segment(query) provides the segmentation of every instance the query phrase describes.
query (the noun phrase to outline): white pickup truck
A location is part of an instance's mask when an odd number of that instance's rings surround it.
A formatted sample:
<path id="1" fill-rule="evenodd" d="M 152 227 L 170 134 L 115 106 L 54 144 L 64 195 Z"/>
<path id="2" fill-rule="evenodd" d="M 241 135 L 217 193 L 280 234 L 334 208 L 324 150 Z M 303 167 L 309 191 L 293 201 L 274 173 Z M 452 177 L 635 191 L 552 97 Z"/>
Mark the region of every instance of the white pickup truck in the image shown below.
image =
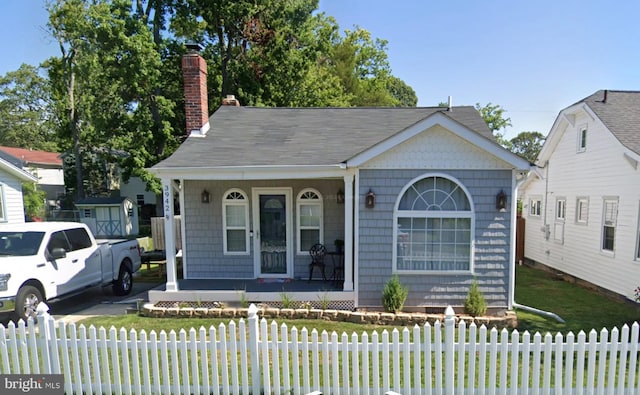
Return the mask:
<path id="1" fill-rule="evenodd" d="M 30 316 L 35 316 L 37 304 L 43 301 L 73 294 L 92 286 L 112 284 L 114 293 L 118 295 L 125 295 L 131 292 L 133 281 L 133 275 L 141 267 L 140 252 L 137 240 L 96 240 L 89 229 L 85 224 L 72 222 L 36 222 L 32 223 L 0 225 L 0 313 L 13 312 L 17 318 L 25 319 Z"/>

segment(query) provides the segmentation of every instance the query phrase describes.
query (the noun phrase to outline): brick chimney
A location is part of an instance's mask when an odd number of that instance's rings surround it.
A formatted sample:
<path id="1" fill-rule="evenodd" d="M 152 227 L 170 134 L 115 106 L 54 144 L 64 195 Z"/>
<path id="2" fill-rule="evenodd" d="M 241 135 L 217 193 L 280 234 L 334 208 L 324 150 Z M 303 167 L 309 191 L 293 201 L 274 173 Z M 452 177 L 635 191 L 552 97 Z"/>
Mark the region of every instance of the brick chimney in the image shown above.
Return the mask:
<path id="1" fill-rule="evenodd" d="M 209 120 L 207 86 L 207 69 L 205 59 L 198 53 L 201 49 L 200 45 L 196 44 L 187 44 L 188 53 L 183 56 L 182 61 L 182 68 L 184 84 L 185 105 L 186 115 L 186 132 L 188 136 L 204 136 L 209 128 L 208 118 Z"/>

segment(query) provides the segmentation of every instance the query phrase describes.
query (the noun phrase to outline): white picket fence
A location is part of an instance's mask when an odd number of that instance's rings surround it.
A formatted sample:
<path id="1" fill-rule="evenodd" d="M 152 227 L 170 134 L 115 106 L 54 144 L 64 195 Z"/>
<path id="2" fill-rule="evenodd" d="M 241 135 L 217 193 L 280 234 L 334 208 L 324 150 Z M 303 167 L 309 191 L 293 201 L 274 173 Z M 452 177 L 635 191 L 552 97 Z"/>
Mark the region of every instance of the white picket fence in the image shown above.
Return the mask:
<path id="1" fill-rule="evenodd" d="M 64 374 L 65 393 L 148 394 L 305 394 L 313 392 L 327 394 L 384 394 L 390 391 L 402 394 L 526 394 L 598 394 L 617 395 L 638 394 L 638 351 L 639 327 L 637 323 L 620 329 L 554 335 L 491 329 L 457 322 L 450 309 L 442 323 L 382 332 L 342 334 L 292 328 L 259 318 L 253 305 L 248 318 L 215 327 L 158 333 L 114 328 L 99 328 L 56 322 L 46 312 L 40 315 L 36 325 L 32 320 L 0 328 L 0 364 L 2 374 Z"/>

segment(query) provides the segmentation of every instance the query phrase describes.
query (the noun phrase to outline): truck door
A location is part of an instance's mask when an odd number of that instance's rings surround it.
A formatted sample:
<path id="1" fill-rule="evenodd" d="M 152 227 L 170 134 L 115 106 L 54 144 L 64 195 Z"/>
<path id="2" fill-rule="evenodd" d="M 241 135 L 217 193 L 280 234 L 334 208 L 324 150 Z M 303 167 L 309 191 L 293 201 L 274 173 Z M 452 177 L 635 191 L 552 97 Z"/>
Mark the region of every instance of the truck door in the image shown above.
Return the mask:
<path id="1" fill-rule="evenodd" d="M 77 271 L 78 265 L 74 265 L 72 256 L 69 253 L 71 248 L 63 231 L 59 231 L 51 234 L 50 238 L 47 244 L 47 259 L 49 260 L 48 264 L 52 266 L 53 272 L 53 280 L 56 286 L 56 296 L 69 292 L 74 289 L 73 286 L 73 279 L 78 270 Z M 55 248 L 63 248 L 66 252 L 66 257 L 54 259 L 52 253 Z"/>
<path id="2" fill-rule="evenodd" d="M 72 250 L 68 253 L 74 261 L 73 263 L 78 266 L 79 270 L 76 274 L 73 280 L 77 288 L 81 288 L 100 283 L 102 278 L 102 269 L 100 251 L 92 241 L 85 228 L 80 227 L 71 229 L 64 230 Z"/>
<path id="3" fill-rule="evenodd" d="M 91 254 L 92 248 L 83 248 L 79 248 L 80 244 L 74 239 L 73 245 L 70 241 L 65 231 L 53 232 L 47 246 L 47 250 L 50 261 L 49 263 L 53 266 L 57 291 L 57 295 L 61 295 L 67 293 L 83 288 L 91 284 L 90 280 L 91 276 L 88 268 L 86 262 Z M 55 259 L 52 258 L 52 252 L 54 248 L 63 248 L 66 252 L 66 257 Z M 91 247 L 91 241 L 89 238 L 89 246 Z"/>

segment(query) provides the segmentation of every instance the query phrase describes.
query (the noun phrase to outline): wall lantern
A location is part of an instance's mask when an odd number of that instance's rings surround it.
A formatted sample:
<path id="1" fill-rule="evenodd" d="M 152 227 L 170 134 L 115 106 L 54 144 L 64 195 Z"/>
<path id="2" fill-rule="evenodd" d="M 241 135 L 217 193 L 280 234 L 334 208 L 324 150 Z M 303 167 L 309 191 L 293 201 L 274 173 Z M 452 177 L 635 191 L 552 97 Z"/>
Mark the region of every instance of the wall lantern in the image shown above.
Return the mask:
<path id="1" fill-rule="evenodd" d="M 345 199 L 345 195 L 343 190 L 341 189 L 339 189 L 337 193 L 337 203 L 339 204 L 343 204 Z"/>
<path id="2" fill-rule="evenodd" d="M 499 211 L 504 211 L 506 210 L 507 202 L 507 197 L 503 190 L 502 190 L 497 194 L 496 199 L 496 209 L 501 210 Z"/>
<path id="3" fill-rule="evenodd" d="M 210 202 L 210 194 L 205 188 L 201 194 L 201 202 L 205 204 L 211 203 Z"/>
<path id="4" fill-rule="evenodd" d="M 368 208 L 374 208 L 375 204 L 375 195 L 371 189 L 370 189 L 365 198 L 365 206 Z"/>

